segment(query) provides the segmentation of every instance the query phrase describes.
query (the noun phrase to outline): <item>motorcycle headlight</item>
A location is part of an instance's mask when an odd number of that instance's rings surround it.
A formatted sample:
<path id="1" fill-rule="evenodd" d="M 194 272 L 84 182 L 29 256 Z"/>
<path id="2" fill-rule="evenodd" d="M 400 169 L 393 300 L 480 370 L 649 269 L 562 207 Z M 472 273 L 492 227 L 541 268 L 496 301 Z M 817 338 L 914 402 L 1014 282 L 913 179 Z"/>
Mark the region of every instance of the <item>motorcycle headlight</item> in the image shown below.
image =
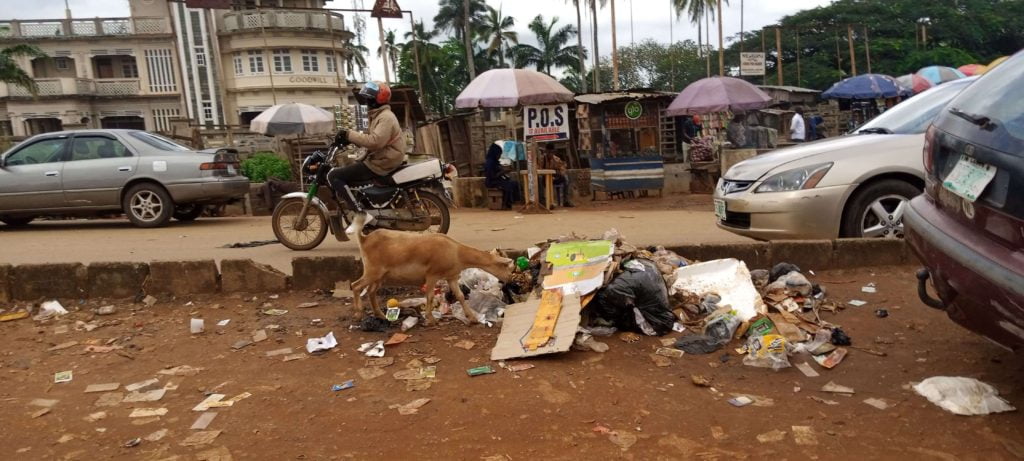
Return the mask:
<path id="1" fill-rule="evenodd" d="M 778 173 L 768 178 L 759 186 L 754 191 L 758 193 L 791 191 L 814 188 L 821 180 L 833 165 L 833 163 L 823 163 L 789 170 Z"/>

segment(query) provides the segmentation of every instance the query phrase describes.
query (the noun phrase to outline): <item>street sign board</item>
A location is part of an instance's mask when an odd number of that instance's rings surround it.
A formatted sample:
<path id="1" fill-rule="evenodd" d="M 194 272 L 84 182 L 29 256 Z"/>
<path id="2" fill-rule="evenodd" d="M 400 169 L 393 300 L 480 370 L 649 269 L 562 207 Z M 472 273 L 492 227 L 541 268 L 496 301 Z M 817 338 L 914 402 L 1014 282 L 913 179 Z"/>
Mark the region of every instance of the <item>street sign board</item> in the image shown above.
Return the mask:
<path id="1" fill-rule="evenodd" d="M 398 5 L 397 0 L 376 0 L 376 1 L 372 9 L 371 17 L 376 18 L 402 18 L 402 14 L 401 7 Z"/>
<path id="2" fill-rule="evenodd" d="M 524 125 L 524 136 L 526 141 L 546 142 L 564 140 L 569 140 L 569 124 L 567 104 L 559 104 L 555 105 L 545 105 L 525 106 L 523 115 Z"/>
<path id="3" fill-rule="evenodd" d="M 746 52 L 741 53 L 740 68 L 741 75 L 746 76 L 761 76 L 765 75 L 765 54 L 760 52 Z"/>

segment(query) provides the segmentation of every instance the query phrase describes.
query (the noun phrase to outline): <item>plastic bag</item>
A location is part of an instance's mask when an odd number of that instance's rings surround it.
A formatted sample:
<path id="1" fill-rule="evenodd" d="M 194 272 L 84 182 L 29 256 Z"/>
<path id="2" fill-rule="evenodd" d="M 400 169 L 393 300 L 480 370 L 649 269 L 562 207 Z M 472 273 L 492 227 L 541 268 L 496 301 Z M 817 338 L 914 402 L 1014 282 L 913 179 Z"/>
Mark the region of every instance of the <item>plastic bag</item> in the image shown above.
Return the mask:
<path id="1" fill-rule="evenodd" d="M 488 292 L 480 291 L 472 291 L 466 301 L 467 305 L 477 314 L 479 323 L 487 324 L 488 323 L 498 323 L 503 314 L 506 304 L 499 298 L 494 296 Z"/>
<path id="2" fill-rule="evenodd" d="M 471 292 L 476 291 L 481 291 L 489 293 L 498 298 L 502 298 L 501 284 L 498 278 L 478 268 L 470 268 L 465 270 L 460 274 L 459 285 L 464 286 Z"/>
<path id="3" fill-rule="evenodd" d="M 684 267 L 688 264 L 687 260 L 676 253 L 670 250 L 665 249 L 663 246 L 658 246 L 652 254 L 652 260 L 657 263 L 662 272 L 667 275 L 672 273 L 677 267 Z"/>
<path id="4" fill-rule="evenodd" d="M 764 336 L 753 336 L 747 341 L 748 355 L 744 357 L 743 362 L 745 365 L 764 368 L 771 368 L 774 370 L 790 367 L 791 365 L 788 359 L 786 347 L 787 343 L 784 337 L 777 335 L 766 335 Z"/>
<path id="5" fill-rule="evenodd" d="M 619 329 L 630 331 L 643 330 L 642 323 L 638 323 L 633 308 L 637 308 L 643 319 L 656 335 L 663 335 L 671 331 L 676 318 L 670 309 L 664 280 L 653 262 L 643 259 L 636 259 L 623 265 L 624 271 L 598 292 L 593 302 L 588 307 L 600 318 L 610 321 Z"/>
<path id="6" fill-rule="evenodd" d="M 704 335 L 714 338 L 722 344 L 728 343 L 732 338 L 737 328 L 741 325 L 742 321 L 739 319 L 735 310 L 725 310 L 723 309 L 709 315 L 706 320 L 704 331 Z"/>
<path id="7" fill-rule="evenodd" d="M 914 386 L 914 390 L 920 395 L 949 412 L 960 415 L 982 415 L 1016 410 L 1008 402 L 998 396 L 998 392 L 991 386 L 976 379 L 963 377 L 940 377 L 928 378 Z"/>

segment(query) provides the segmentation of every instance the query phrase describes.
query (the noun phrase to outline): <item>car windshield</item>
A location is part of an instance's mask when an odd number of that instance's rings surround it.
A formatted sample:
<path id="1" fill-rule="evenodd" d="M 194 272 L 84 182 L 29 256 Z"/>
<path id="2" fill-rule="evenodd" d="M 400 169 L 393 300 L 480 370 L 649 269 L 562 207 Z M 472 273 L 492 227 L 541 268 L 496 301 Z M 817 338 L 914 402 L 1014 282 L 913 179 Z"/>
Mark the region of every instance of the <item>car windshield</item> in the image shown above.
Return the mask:
<path id="1" fill-rule="evenodd" d="M 1024 56 L 1018 55 L 999 65 L 986 74 L 982 86 L 965 91 L 950 104 L 950 108 L 955 108 L 962 114 L 977 118 L 987 118 L 1007 134 L 1019 141 L 1024 141 L 1024 111 L 1019 103 L 1024 99 Z"/>
<path id="2" fill-rule="evenodd" d="M 928 90 L 897 105 L 875 118 L 857 130 L 856 133 L 873 133 L 914 134 L 923 133 L 938 115 L 941 109 L 970 83 L 966 81 L 954 81 Z"/>
<path id="3" fill-rule="evenodd" d="M 133 137 L 144 142 L 149 145 L 158 149 L 167 151 L 189 152 L 194 150 L 190 148 L 177 143 L 165 137 L 151 133 L 139 131 L 135 131 L 128 133 Z"/>

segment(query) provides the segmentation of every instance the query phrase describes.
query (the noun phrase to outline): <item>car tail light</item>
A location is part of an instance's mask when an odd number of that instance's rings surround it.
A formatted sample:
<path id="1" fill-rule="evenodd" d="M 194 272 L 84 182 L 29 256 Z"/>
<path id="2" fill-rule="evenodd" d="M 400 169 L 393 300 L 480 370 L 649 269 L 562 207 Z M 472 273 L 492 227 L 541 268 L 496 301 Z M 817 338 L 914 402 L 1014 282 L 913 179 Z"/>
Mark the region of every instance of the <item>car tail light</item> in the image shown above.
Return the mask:
<path id="1" fill-rule="evenodd" d="M 231 170 L 238 169 L 239 164 L 235 163 L 225 162 L 212 162 L 208 163 L 203 163 L 199 166 L 201 171 L 219 170 Z"/>
<path id="2" fill-rule="evenodd" d="M 935 141 L 937 130 L 934 125 L 930 125 L 926 132 L 924 142 L 922 155 L 923 157 L 923 163 L 926 174 L 930 175 L 933 171 L 934 165 L 934 156 L 932 151 L 932 147 Z"/>

